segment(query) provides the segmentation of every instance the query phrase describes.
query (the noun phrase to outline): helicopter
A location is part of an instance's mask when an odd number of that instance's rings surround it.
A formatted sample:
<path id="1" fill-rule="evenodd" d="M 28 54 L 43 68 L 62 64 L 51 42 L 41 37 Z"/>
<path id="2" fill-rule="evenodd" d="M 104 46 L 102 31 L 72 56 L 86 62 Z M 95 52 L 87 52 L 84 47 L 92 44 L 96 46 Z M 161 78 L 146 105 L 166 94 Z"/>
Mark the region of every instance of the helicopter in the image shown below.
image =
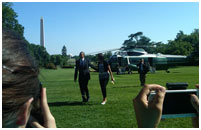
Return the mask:
<path id="1" fill-rule="evenodd" d="M 182 65 L 184 65 L 187 61 L 187 56 L 179 55 L 170 55 L 158 53 L 156 54 L 150 54 L 143 49 L 142 46 L 137 46 L 127 49 L 123 48 L 119 48 L 102 51 L 101 51 L 94 53 L 89 53 L 92 54 L 105 53 L 109 51 L 111 51 L 109 52 L 115 51 L 113 55 L 110 57 L 108 61 L 113 72 L 117 72 L 117 74 L 122 74 L 126 72 L 130 73 L 131 75 L 132 71 L 137 71 L 138 69 L 138 64 L 141 59 L 144 59 L 145 63 L 147 63 L 149 67 L 149 69 L 151 73 L 155 73 L 157 69 L 158 70 L 164 70 L 168 73 L 171 71 L 167 70 L 171 67 Z"/>

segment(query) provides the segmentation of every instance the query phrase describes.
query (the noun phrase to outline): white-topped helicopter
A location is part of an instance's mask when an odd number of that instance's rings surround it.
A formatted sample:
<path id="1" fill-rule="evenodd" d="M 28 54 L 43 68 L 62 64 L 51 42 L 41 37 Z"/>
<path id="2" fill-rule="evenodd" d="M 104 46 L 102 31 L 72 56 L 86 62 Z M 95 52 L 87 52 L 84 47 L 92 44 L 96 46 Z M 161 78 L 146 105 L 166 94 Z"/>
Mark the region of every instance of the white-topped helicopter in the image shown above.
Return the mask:
<path id="1" fill-rule="evenodd" d="M 148 53 L 143 49 L 138 46 L 136 46 L 131 49 L 127 49 L 121 48 L 113 49 L 102 51 L 97 52 L 88 54 L 89 55 L 94 55 L 99 53 L 114 52 L 112 56 L 110 57 L 108 61 L 111 67 L 112 71 L 116 71 L 118 73 L 128 71 L 128 73 L 132 73 L 132 71 L 136 71 L 138 70 L 138 66 L 137 65 L 141 59 L 144 59 L 145 63 L 148 63 L 150 67 L 150 71 L 151 73 L 155 73 L 156 70 L 164 70 L 169 73 L 168 68 L 185 64 L 187 61 L 187 56 L 179 55 L 170 55 L 158 53 L 156 54 L 150 54 Z"/>

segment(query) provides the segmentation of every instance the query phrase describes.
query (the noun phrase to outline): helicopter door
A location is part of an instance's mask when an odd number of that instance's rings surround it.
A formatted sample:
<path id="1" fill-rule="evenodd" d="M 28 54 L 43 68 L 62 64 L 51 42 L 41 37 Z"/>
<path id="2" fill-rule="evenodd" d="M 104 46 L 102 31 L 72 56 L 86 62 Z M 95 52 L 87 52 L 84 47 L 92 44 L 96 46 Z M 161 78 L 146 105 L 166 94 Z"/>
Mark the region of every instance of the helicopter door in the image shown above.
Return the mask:
<path id="1" fill-rule="evenodd" d="M 155 73 L 156 69 L 155 64 L 154 66 L 153 58 L 148 58 L 148 60 L 150 67 L 150 71 L 151 73 Z"/>
<path id="2" fill-rule="evenodd" d="M 149 61 L 150 66 L 153 66 L 153 58 L 148 58 L 148 63 Z"/>
<path id="3" fill-rule="evenodd" d="M 122 57 L 118 57 L 118 62 L 119 66 L 122 66 Z"/>

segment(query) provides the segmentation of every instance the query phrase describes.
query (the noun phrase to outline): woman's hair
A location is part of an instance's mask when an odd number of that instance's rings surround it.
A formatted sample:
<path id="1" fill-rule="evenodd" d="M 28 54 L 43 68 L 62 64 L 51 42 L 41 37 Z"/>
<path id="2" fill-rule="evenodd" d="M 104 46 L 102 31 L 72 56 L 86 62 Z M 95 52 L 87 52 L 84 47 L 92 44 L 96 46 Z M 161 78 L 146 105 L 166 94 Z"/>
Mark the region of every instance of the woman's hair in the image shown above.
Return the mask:
<path id="1" fill-rule="evenodd" d="M 39 83 L 38 76 L 39 72 L 38 68 L 36 64 L 30 55 L 27 49 L 27 47 L 25 41 L 17 34 L 16 33 L 9 30 L 3 29 L 2 34 L 2 115 L 3 113 L 2 118 L 3 127 L 8 127 L 15 124 L 17 117 L 20 111 L 20 107 L 21 107 L 32 97 L 36 98 L 40 91 L 39 87 Z"/>
<path id="2" fill-rule="evenodd" d="M 100 61 L 104 61 L 104 57 L 102 53 L 100 53 L 98 54 L 98 58 Z"/>

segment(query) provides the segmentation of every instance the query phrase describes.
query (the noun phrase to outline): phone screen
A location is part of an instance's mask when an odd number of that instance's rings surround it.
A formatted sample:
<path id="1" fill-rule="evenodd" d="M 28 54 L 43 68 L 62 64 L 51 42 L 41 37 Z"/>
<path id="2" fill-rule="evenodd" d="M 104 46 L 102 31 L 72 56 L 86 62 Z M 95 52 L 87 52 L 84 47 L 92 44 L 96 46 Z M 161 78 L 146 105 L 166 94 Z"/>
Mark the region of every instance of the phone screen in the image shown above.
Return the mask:
<path id="1" fill-rule="evenodd" d="M 170 117 L 179 116 L 178 114 L 183 115 L 180 117 L 184 116 L 182 117 L 193 117 L 193 115 L 195 116 L 197 112 L 196 111 L 192 105 L 191 103 L 190 94 L 197 94 L 197 90 L 193 90 L 189 91 L 167 91 L 165 97 L 163 105 L 163 109 L 162 114 L 164 118 L 166 114 L 167 119 L 168 117 L 167 118 L 168 114 Z"/>

